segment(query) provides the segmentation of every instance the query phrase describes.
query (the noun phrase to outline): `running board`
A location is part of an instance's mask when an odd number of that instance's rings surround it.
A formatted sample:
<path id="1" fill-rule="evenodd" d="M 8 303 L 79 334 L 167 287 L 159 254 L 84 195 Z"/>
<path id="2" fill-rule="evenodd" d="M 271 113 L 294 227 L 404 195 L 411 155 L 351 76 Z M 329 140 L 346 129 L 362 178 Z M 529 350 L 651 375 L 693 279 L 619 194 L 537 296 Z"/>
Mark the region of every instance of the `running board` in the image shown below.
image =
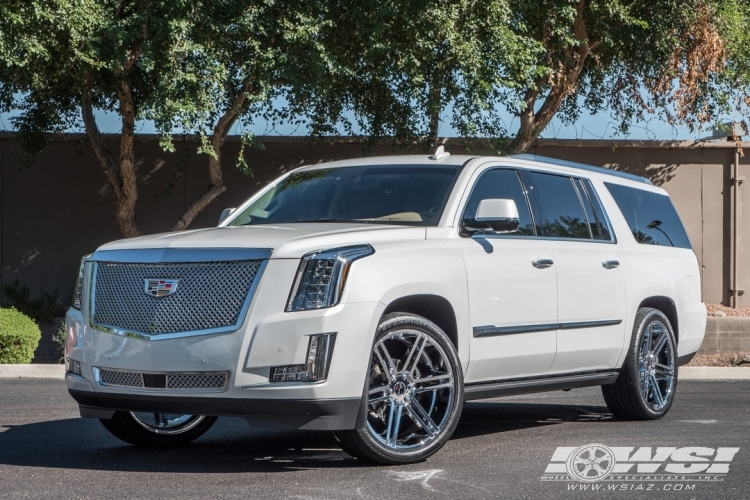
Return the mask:
<path id="1" fill-rule="evenodd" d="M 569 389 L 611 384 L 616 381 L 619 373 L 615 371 L 545 377 L 541 378 L 498 382 L 478 383 L 465 386 L 464 391 L 466 401 L 498 397 Z"/>

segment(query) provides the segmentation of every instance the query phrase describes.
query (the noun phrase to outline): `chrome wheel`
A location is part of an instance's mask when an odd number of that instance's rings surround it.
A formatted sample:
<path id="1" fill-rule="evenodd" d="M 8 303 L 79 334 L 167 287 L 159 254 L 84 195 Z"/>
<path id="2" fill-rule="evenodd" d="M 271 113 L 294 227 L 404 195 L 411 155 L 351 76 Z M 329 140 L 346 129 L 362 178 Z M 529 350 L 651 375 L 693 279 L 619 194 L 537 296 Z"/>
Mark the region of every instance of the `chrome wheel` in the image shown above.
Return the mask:
<path id="1" fill-rule="evenodd" d="M 675 347 L 667 327 L 662 321 L 657 319 L 650 322 L 644 332 L 639 351 L 639 363 L 640 389 L 643 400 L 652 411 L 658 412 L 667 406 L 674 393 L 676 362 Z"/>
<path id="2" fill-rule="evenodd" d="M 456 402 L 456 379 L 445 351 L 434 339 L 422 331 L 404 329 L 390 332 L 376 342 L 371 360 L 366 429 L 377 442 L 391 450 L 403 452 L 417 451 L 426 447 L 443 433 Z"/>
<path id="3" fill-rule="evenodd" d="M 204 420 L 205 416 L 201 415 L 189 415 L 175 414 L 155 413 L 129 412 L 135 422 L 147 430 L 156 434 L 163 435 L 174 435 L 181 434 L 190 430 L 197 426 L 200 422 Z"/>

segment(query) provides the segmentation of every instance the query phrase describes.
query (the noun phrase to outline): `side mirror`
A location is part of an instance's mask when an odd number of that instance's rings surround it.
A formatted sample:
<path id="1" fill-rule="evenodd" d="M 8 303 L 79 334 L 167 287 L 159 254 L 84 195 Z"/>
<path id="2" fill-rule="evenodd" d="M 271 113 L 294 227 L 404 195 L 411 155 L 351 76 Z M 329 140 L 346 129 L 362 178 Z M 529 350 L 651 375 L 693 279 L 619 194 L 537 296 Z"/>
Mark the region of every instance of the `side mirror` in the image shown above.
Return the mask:
<path id="1" fill-rule="evenodd" d="M 222 211 L 222 212 L 220 216 L 218 224 L 220 225 L 223 221 L 227 219 L 236 209 L 237 208 L 227 208 Z"/>
<path id="2" fill-rule="evenodd" d="M 520 224 L 518 210 L 514 200 L 510 199 L 483 199 L 479 204 L 475 217 L 464 219 L 462 226 L 464 234 L 486 233 L 495 234 L 511 233 L 517 231 Z"/>

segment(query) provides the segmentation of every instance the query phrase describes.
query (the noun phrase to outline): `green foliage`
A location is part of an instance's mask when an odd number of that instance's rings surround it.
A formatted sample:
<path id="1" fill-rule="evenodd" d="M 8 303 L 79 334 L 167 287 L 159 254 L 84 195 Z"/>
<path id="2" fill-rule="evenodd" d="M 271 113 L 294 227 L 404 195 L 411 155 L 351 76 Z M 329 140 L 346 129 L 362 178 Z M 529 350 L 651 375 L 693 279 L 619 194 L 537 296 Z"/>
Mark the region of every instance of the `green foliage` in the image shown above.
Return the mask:
<path id="1" fill-rule="evenodd" d="M 60 363 L 64 362 L 65 351 L 67 338 L 67 332 L 66 323 L 67 322 L 63 321 L 60 326 L 54 334 L 52 338 L 53 342 L 56 347 L 55 353 L 60 357 L 59 360 Z"/>
<path id="2" fill-rule="evenodd" d="M 11 306 L 26 315 L 32 318 L 37 322 L 45 321 L 52 322 L 53 318 L 64 315 L 66 309 L 59 303 L 59 292 L 56 290 L 49 292 L 42 290 L 37 298 L 32 298 L 30 289 L 25 285 L 21 284 L 17 278 L 13 283 L 4 285 L 3 291 L 7 300 Z"/>
<path id="3" fill-rule="evenodd" d="M 461 136 L 497 138 L 496 149 L 502 149 L 505 137 L 523 137 L 522 150 L 557 116 L 565 123 L 575 122 L 583 111 L 611 113 L 624 134 L 632 123 L 655 111 L 668 121 L 700 125 L 738 96 L 732 85 L 750 86 L 749 30 L 750 12 L 747 0 L 635 0 L 365 0 L 351 3 L 338 0 L 220 0 L 208 2 L 130 0 L 6 0 L 0 4 L 0 111 L 21 111 L 13 121 L 28 151 L 37 151 L 46 144 L 45 132 L 62 132 L 81 125 L 82 96 L 90 95 L 94 108 L 120 113 L 126 133 L 130 118 L 154 120 L 165 151 L 174 151 L 171 134 L 176 128 L 198 136 L 199 152 L 217 163 L 225 136 L 235 124 L 243 130 L 243 143 L 235 166 L 248 173 L 244 147 L 258 143 L 247 131 L 258 118 L 309 126 L 313 136 L 362 134 L 368 137 L 367 150 L 380 142 L 435 144 L 444 115 Z M 501 108 L 521 117 L 519 129 L 501 119 Z"/>
<path id="4" fill-rule="evenodd" d="M 27 316 L 13 308 L 0 308 L 0 364 L 27 364 L 31 362 L 41 337 L 41 333 L 39 327 Z"/>

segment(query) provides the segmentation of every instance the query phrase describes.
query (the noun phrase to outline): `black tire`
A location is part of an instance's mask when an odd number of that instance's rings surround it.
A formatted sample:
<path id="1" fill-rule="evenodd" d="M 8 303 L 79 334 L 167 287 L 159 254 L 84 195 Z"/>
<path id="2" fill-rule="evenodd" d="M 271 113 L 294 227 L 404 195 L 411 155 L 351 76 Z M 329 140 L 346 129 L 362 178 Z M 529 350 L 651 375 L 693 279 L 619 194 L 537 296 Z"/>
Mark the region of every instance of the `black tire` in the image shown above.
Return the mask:
<path id="1" fill-rule="evenodd" d="M 617 381 L 613 384 L 602 386 L 602 391 L 606 404 L 615 417 L 625 420 L 654 420 L 662 418 L 669 410 L 673 404 L 678 380 L 677 353 L 677 344 L 672 326 L 665 314 L 659 310 L 651 308 L 640 308 L 637 313 L 634 324 L 632 337 L 627 355 Z M 642 356 L 643 351 L 654 344 L 647 345 L 648 340 L 647 333 L 651 336 L 650 341 L 658 344 L 663 335 L 666 346 L 647 361 L 648 356 Z M 649 373 L 653 370 L 661 370 L 662 379 L 650 379 Z M 672 377 L 669 383 L 668 370 L 659 367 L 672 367 Z M 648 385 L 642 385 L 641 379 L 648 380 Z M 657 399 L 656 389 L 661 398 Z"/>
<path id="2" fill-rule="evenodd" d="M 371 463 L 397 465 L 421 462 L 438 451 L 453 434 L 460 417 L 464 400 L 462 370 L 455 347 L 445 333 L 435 324 L 420 316 L 404 313 L 391 313 L 383 317 L 376 333 L 371 356 L 368 389 L 365 393 L 367 413 L 364 428 L 336 432 L 336 437 L 343 450 L 361 460 Z M 380 367 L 382 363 L 388 363 L 382 352 L 390 353 L 394 369 L 389 377 Z M 421 442 L 418 433 L 426 434 Z M 389 418 L 384 414 L 389 407 Z M 425 381 L 426 376 L 436 380 Z M 379 360 L 376 348 L 381 352 Z M 372 404 L 377 399 L 384 400 Z M 395 429 L 391 437 L 391 429 Z M 384 443 L 392 440 L 392 444 Z"/>
<path id="3" fill-rule="evenodd" d="M 205 433 L 215 423 L 217 416 L 193 416 L 182 425 L 170 428 L 165 431 L 156 429 L 152 430 L 149 425 L 142 423 L 132 412 L 120 411 L 115 413 L 111 419 L 104 419 L 100 420 L 104 427 L 117 438 L 131 444 L 144 447 L 168 447 L 184 445 L 196 439 Z"/>

